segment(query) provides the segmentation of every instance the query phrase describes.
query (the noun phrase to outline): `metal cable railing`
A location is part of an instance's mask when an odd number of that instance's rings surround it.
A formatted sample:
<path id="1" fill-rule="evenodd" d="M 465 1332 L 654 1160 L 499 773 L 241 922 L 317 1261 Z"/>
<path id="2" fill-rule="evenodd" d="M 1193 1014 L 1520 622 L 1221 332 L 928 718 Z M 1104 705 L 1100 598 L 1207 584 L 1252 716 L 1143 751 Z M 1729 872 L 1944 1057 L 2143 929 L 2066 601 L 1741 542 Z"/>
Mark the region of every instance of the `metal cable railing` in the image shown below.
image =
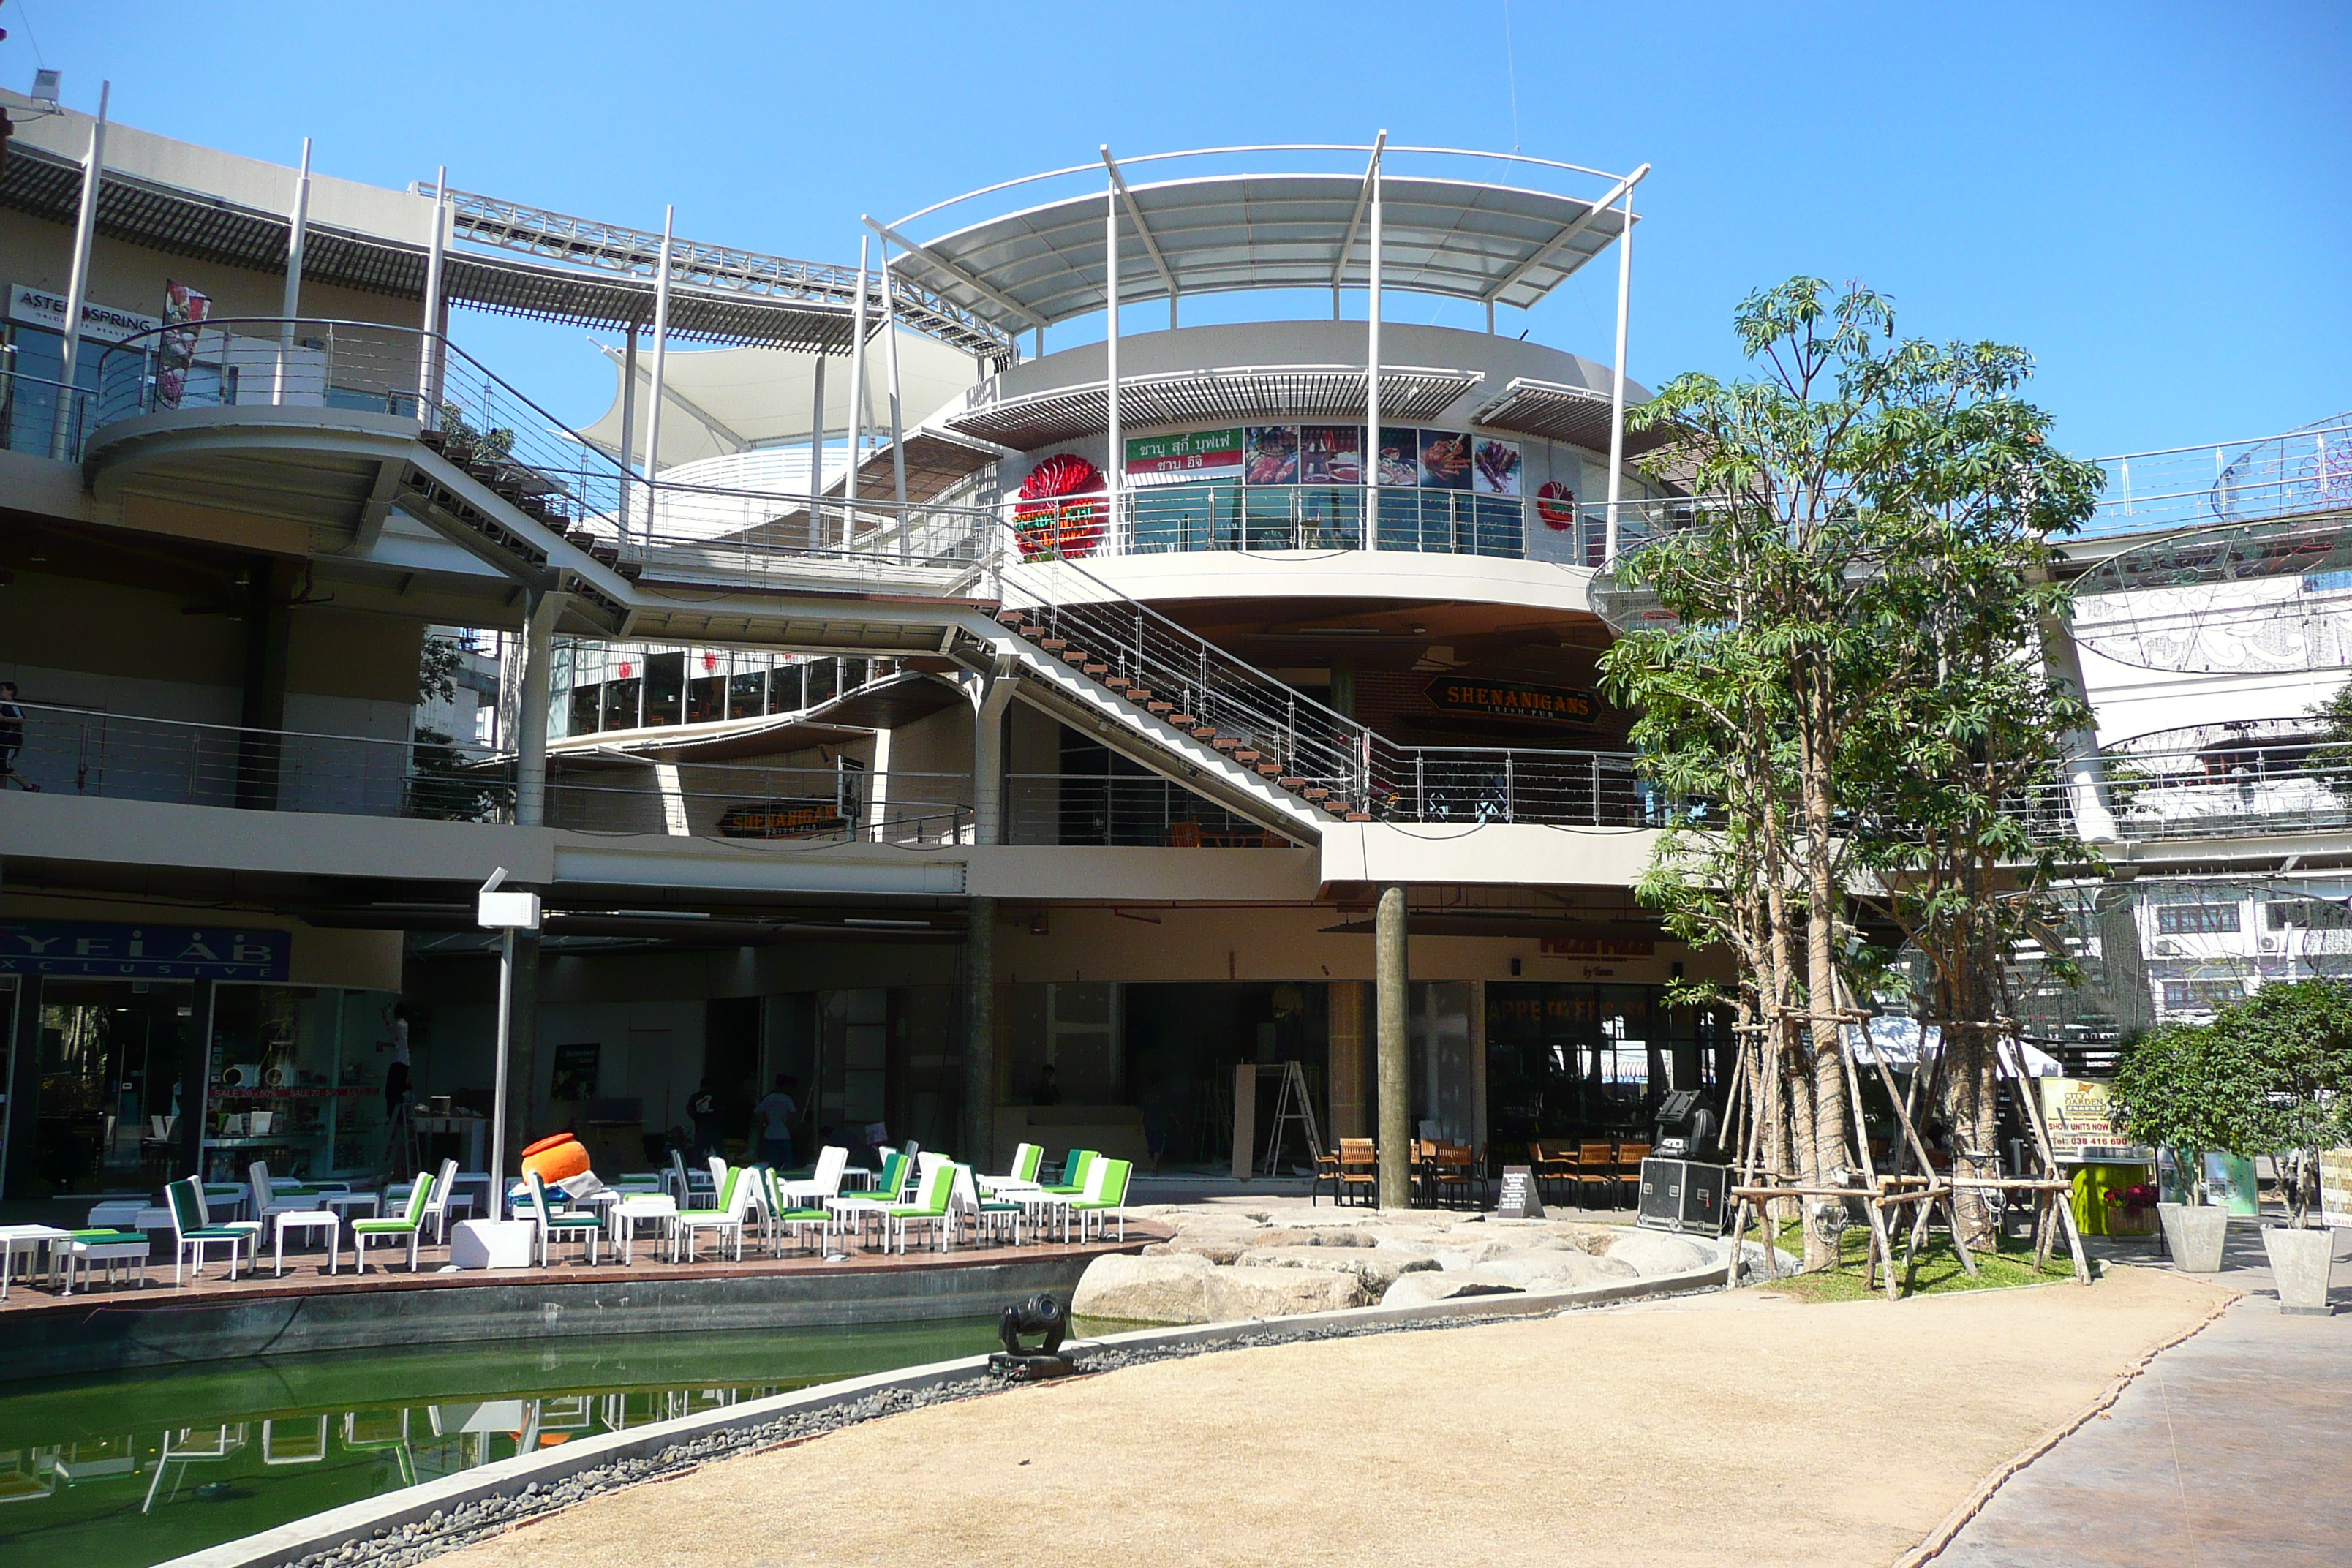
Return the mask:
<path id="1" fill-rule="evenodd" d="M 12 451 L 66 461 L 79 461 L 88 430 L 92 426 L 95 395 L 89 389 L 16 371 L 18 351 L 12 347 L 0 353 L 0 445 Z"/>
<path id="2" fill-rule="evenodd" d="M 2352 416 L 2339 416 L 2300 429 L 2249 440 L 2125 455 L 2100 460 L 2108 480 L 2096 515 L 2084 531 L 2086 535 L 2148 531 L 2253 521 L 2352 508 Z"/>
<path id="3" fill-rule="evenodd" d="M 552 758 L 547 799 L 548 826 L 587 832 L 782 842 L 860 841 L 916 846 L 969 843 L 973 817 L 968 775 L 906 771 L 869 771 L 840 763 L 827 766 L 675 763 L 605 750 L 571 750 Z"/>
<path id="4" fill-rule="evenodd" d="M 578 435 L 442 336 L 405 327 L 341 321 L 235 318 L 170 326 L 138 334 L 105 350 L 93 429 L 138 416 L 206 405 L 335 408 L 417 420 L 423 442 L 520 510 L 628 573 L 724 584 L 824 577 L 849 585 L 883 581 L 943 591 L 970 581 L 993 539 L 994 514 L 987 509 L 770 493 L 643 478 Z"/>

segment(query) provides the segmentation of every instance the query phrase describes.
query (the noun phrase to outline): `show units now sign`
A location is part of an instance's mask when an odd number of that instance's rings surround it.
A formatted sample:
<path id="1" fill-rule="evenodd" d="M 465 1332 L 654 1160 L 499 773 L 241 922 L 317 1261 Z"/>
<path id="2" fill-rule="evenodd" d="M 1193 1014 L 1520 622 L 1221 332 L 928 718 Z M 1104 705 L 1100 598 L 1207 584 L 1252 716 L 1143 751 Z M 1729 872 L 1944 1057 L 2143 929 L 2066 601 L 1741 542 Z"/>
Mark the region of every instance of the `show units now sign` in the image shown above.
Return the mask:
<path id="1" fill-rule="evenodd" d="M 258 982 L 285 982 L 290 972 L 291 934 L 282 931 L 34 921 L 0 921 L 0 973 L 142 979 L 205 979 Z"/>
<path id="2" fill-rule="evenodd" d="M 1448 676 L 1432 680 L 1424 689 L 1425 699 L 1442 713 L 1515 718 L 1549 723 L 1578 724 L 1590 722 L 1594 710 L 1591 692 L 1580 689 L 1519 683 L 1497 683 Z"/>

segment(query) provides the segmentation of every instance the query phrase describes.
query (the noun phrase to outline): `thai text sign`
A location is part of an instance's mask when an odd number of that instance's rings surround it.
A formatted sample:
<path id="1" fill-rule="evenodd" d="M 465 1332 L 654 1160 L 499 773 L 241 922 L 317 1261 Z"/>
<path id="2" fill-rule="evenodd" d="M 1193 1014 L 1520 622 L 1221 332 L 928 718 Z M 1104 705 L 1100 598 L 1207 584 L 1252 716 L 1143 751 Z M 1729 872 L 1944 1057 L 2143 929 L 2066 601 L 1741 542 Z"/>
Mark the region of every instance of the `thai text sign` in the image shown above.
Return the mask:
<path id="1" fill-rule="evenodd" d="M 1244 431 L 1234 428 L 1131 438 L 1125 441 L 1126 471 L 1130 482 L 1151 483 L 1238 475 L 1244 465 Z"/>
<path id="2" fill-rule="evenodd" d="M 1426 700 L 1444 712 L 1519 718 L 1551 723 L 1582 723 L 1592 718 L 1592 699 L 1589 692 L 1577 689 L 1517 683 L 1498 684 L 1451 677 L 1439 677 L 1425 688 Z"/>
<path id="3" fill-rule="evenodd" d="M 285 981 L 290 973 L 290 933 L 281 931 L 35 921 L 0 921 L 0 973 L 108 977 Z"/>

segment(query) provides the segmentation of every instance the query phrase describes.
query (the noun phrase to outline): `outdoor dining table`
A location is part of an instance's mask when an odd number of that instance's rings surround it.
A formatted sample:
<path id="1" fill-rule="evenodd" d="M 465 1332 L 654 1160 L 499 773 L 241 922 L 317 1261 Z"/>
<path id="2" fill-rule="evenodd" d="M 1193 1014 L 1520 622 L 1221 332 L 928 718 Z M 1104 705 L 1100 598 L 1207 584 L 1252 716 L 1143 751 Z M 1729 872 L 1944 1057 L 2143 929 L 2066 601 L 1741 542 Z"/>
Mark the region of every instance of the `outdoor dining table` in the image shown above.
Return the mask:
<path id="1" fill-rule="evenodd" d="M 71 1232 L 48 1226 L 20 1224 L 0 1227 L 0 1300 L 5 1300 L 15 1260 L 20 1250 L 27 1258 L 27 1277 L 34 1273 L 30 1259 L 46 1250 L 48 1272 L 54 1273 L 62 1256 L 58 1244 L 70 1239 Z"/>
<path id="2" fill-rule="evenodd" d="M 363 1208 L 369 1216 L 373 1217 L 380 1214 L 382 1204 L 381 1193 L 351 1191 L 347 1192 L 329 1192 L 317 1194 L 318 1201 L 322 1207 L 332 1210 L 345 1220 L 350 1220 L 352 1209 Z"/>

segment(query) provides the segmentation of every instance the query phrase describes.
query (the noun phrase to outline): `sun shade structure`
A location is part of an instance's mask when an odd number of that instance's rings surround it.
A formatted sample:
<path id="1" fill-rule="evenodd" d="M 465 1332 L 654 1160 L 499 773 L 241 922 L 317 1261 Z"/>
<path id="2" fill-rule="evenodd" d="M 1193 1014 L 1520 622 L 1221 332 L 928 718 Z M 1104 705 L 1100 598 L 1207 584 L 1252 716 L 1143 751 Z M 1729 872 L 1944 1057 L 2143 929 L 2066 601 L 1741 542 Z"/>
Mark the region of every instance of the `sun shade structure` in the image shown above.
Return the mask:
<path id="1" fill-rule="evenodd" d="M 1361 172 L 1217 173 L 1152 181 L 1147 175 L 1171 161 L 1297 162 L 1311 153 L 1370 158 L 1373 146 L 1250 147 L 1154 155 L 1055 172 L 955 198 L 876 229 L 904 251 L 891 269 L 992 327 L 1016 333 L 1104 310 L 1108 300 L 1105 189 L 992 215 L 933 236 L 942 216 L 1005 204 L 1025 187 L 1077 175 L 1108 176 L 1120 205 L 1118 290 L 1120 302 L 1262 289 L 1364 289 L 1370 280 L 1369 177 Z M 1623 233 L 1627 216 L 1610 206 L 1626 183 L 1602 172 L 1505 155 L 1391 146 L 1381 184 L 1385 210 L 1381 270 L 1384 288 L 1523 308 L 1534 305 Z M 1393 165 L 1418 155 L 1456 170 L 1504 168 L 1514 180 L 1570 175 L 1596 185 L 1590 196 L 1570 195 L 1521 184 L 1398 172 Z"/>
<path id="2" fill-rule="evenodd" d="M 1367 371 L 1359 366 L 1288 366 L 1175 372 L 1122 378 L 1120 394 L 1127 418 L 1139 425 L 1289 417 L 1362 419 L 1366 407 Z M 941 422 L 956 433 L 1028 449 L 1105 428 L 1109 412 L 1107 381 L 991 402 L 944 417 Z M 1381 377 L 1381 407 L 1387 419 L 1402 423 L 1434 417 L 1480 380 L 1480 372 L 1383 366 Z"/>
<path id="3" fill-rule="evenodd" d="M 1470 417 L 1476 426 L 1577 443 L 1589 448 L 1605 450 L 1610 440 L 1612 400 L 1605 392 L 1525 377 L 1513 379 L 1501 394 L 1475 411 Z M 1672 439 L 1672 432 L 1656 428 L 1637 431 L 1629 427 L 1623 432 L 1623 450 L 1629 457 L 1652 450 Z"/>

